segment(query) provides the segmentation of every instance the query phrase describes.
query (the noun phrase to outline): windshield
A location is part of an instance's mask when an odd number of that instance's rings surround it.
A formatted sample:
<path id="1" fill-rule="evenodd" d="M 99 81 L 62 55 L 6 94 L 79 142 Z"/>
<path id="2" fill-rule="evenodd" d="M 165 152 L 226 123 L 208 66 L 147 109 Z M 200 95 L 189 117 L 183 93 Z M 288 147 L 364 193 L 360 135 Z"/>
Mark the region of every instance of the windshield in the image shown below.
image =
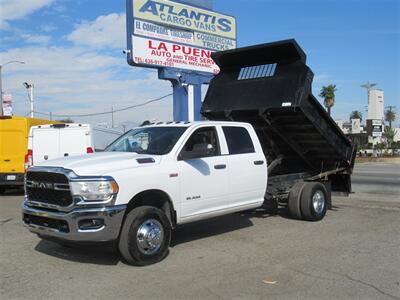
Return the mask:
<path id="1" fill-rule="evenodd" d="M 135 152 L 141 154 L 163 155 L 170 152 L 177 141 L 188 127 L 145 127 L 131 130 L 116 140 L 105 149 L 106 152 Z"/>

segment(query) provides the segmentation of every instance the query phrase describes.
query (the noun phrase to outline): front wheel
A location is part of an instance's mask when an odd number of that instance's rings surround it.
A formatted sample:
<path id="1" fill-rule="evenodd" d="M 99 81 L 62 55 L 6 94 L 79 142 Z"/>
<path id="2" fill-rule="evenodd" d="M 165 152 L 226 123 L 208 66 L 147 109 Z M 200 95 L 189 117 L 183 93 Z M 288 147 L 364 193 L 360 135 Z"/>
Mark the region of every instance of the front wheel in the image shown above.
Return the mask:
<path id="1" fill-rule="evenodd" d="M 129 264 L 142 266 L 152 264 L 160 261 L 167 256 L 171 237 L 171 227 L 167 217 L 164 212 L 157 208 L 149 206 L 141 206 L 132 210 L 126 217 L 121 233 L 119 241 L 119 249 L 122 256 Z"/>

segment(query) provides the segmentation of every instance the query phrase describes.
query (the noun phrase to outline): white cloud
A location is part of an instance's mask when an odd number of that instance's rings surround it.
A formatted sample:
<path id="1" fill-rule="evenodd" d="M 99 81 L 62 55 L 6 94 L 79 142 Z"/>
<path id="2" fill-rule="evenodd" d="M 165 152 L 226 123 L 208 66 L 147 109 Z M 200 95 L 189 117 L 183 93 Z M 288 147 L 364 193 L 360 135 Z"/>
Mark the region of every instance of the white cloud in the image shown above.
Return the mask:
<path id="1" fill-rule="evenodd" d="M 82 45 L 97 48 L 125 49 L 126 40 L 126 22 L 124 13 L 119 14 L 115 13 L 103 16 L 99 16 L 96 20 L 90 22 L 86 21 L 79 24 L 75 30 L 67 36 L 68 40 L 73 42 L 78 45 Z"/>
<path id="2" fill-rule="evenodd" d="M 41 26 L 41 30 L 45 32 L 51 32 L 58 29 L 58 27 L 54 25 L 50 24 L 46 24 L 46 25 Z"/>
<path id="3" fill-rule="evenodd" d="M 22 34 L 21 37 L 26 43 L 31 44 L 47 45 L 49 42 L 51 38 L 51 36 L 47 35 L 38 35 L 26 34 Z"/>
<path id="4" fill-rule="evenodd" d="M 156 71 L 149 71 L 131 67 L 127 65 L 122 55 L 118 58 L 106 55 L 102 55 L 86 48 L 27 47 L 25 48 L 11 49 L 0 54 L 0 61 L 4 61 L 20 59 L 25 61 L 26 65 L 10 65 L 5 68 L 3 74 L 3 89 L 13 94 L 16 113 L 24 115 L 28 112 L 26 92 L 22 86 L 23 82 L 33 83 L 35 87 L 36 110 L 61 114 L 80 114 L 105 111 L 109 111 L 112 106 L 116 109 L 141 103 L 172 92 L 170 85 L 167 81 L 161 81 L 157 79 Z M 115 122 L 132 121 L 140 122 L 146 119 L 153 119 L 168 120 L 172 119 L 172 107 L 171 98 L 147 106 L 115 114 Z M 93 122 L 110 121 L 110 115 L 88 118 L 73 118 L 82 122 Z"/>
<path id="5" fill-rule="evenodd" d="M 9 26 L 7 21 L 15 20 L 20 19 L 40 9 L 53 3 L 54 0 L 2 0 L 1 4 L 0 17 L 0 29 L 7 29 Z"/>

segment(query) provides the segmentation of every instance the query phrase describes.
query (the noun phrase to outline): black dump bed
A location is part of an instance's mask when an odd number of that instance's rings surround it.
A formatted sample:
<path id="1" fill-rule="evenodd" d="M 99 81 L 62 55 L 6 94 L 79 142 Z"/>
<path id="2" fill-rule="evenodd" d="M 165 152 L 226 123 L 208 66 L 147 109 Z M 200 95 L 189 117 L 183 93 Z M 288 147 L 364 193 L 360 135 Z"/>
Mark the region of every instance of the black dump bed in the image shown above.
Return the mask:
<path id="1" fill-rule="evenodd" d="M 351 173 L 354 160 L 355 150 L 352 144 L 312 94 L 311 86 L 313 77 L 313 73 L 306 64 L 306 56 L 295 40 L 287 40 L 277 42 L 213 53 L 212 57 L 222 71 L 211 81 L 202 108 L 202 114 L 209 120 L 231 120 L 251 123 L 256 130 L 269 163 L 280 161 L 270 175 L 276 175 L 305 172 L 311 176 L 317 176 L 323 174 Z"/>

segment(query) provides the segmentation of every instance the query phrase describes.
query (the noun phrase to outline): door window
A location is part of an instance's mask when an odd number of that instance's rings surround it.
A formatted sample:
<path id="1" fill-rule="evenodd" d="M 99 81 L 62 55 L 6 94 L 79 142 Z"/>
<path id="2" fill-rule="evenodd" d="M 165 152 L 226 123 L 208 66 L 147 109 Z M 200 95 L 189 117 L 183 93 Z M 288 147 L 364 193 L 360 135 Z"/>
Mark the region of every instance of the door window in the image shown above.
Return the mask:
<path id="1" fill-rule="evenodd" d="M 219 156 L 220 152 L 218 137 L 215 127 L 205 127 L 196 130 L 190 137 L 187 141 L 179 156 L 179 158 L 184 160 L 191 159 L 208 157 Z"/>
<path id="2" fill-rule="evenodd" d="M 235 154 L 254 153 L 255 151 L 253 143 L 251 138 L 247 130 L 242 127 L 224 126 L 223 131 L 227 142 L 229 153 L 231 155 Z"/>

